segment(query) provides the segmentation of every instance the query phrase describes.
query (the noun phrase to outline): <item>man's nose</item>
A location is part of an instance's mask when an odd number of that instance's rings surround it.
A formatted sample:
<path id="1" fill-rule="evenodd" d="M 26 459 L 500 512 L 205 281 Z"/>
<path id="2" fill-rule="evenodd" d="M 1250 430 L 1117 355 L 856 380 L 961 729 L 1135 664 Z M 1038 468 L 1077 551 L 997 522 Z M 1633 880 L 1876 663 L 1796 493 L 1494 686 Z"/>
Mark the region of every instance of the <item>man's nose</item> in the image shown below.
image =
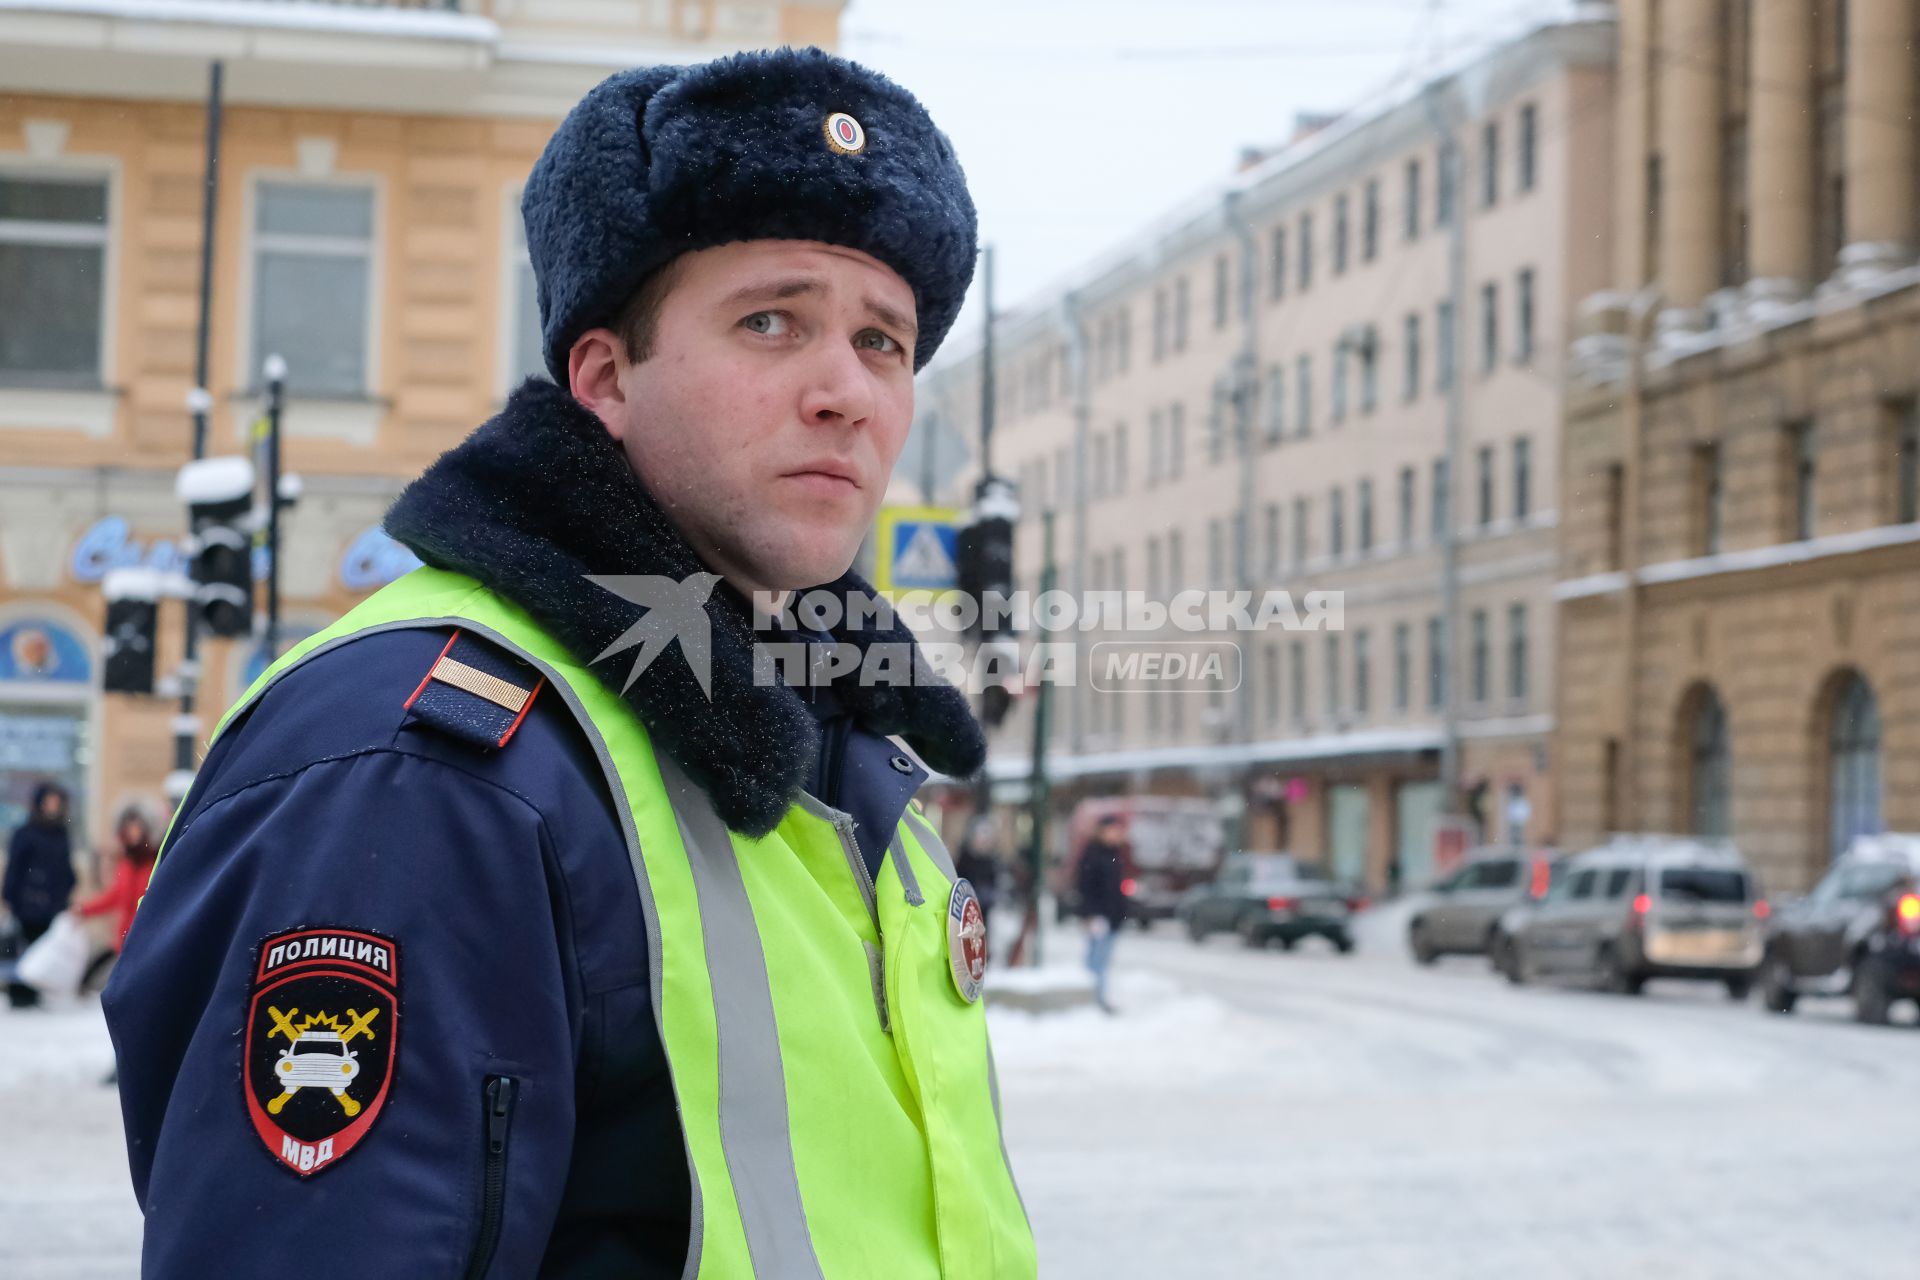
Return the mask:
<path id="1" fill-rule="evenodd" d="M 831 349 L 822 351 L 811 369 L 812 376 L 803 398 L 802 413 L 807 422 L 827 425 L 835 423 L 860 424 L 870 420 L 875 410 L 875 397 L 871 378 L 856 349 L 848 345 L 834 344 Z"/>

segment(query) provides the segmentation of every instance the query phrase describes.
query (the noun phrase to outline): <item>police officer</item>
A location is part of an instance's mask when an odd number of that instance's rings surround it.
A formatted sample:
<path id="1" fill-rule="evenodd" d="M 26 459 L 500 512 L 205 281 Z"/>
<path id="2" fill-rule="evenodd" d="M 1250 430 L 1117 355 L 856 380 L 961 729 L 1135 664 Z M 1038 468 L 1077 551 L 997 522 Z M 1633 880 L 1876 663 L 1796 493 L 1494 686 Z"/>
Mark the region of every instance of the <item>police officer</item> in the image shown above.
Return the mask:
<path id="1" fill-rule="evenodd" d="M 961 304 L 976 254 L 975 214 L 950 143 L 900 86 L 818 50 L 786 50 L 614 75 L 570 112 L 533 171 L 523 204 L 552 382 L 534 381 L 401 494 L 385 525 L 425 563 L 274 663 L 222 722 L 174 824 L 107 995 L 149 1276 L 998 1277 L 1034 1274 L 1033 1240 L 1005 1157 L 979 985 L 985 950 L 978 903 L 910 798 L 928 771 L 973 772 L 985 745 L 960 693 L 940 681 L 850 568 L 912 418 L 912 377 L 941 343 Z M 801 617 L 777 612 L 805 589 L 851 607 Z M 858 663 L 766 661 L 810 640 Z"/>

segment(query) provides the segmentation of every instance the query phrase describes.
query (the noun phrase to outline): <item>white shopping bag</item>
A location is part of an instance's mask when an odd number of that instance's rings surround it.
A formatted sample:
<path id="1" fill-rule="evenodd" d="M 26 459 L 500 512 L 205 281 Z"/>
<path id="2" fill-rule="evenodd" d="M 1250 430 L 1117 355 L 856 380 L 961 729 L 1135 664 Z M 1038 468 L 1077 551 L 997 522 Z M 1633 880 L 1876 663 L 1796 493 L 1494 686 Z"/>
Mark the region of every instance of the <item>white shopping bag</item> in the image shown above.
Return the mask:
<path id="1" fill-rule="evenodd" d="M 27 949 L 15 966 L 15 980 L 39 989 L 43 994 L 71 998 L 77 994 L 94 947 L 83 924 L 70 913 L 62 913 L 53 920 L 47 932 Z"/>

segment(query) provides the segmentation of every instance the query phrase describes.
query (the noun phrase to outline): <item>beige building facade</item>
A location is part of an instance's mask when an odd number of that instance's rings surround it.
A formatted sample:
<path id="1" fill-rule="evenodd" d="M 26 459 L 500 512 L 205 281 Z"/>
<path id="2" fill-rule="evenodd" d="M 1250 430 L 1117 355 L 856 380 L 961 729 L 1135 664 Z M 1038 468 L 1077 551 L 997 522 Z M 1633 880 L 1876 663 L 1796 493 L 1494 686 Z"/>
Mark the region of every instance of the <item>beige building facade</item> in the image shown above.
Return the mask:
<path id="1" fill-rule="evenodd" d="M 1730 835 L 1774 890 L 1805 889 L 1856 833 L 1920 827 L 1920 455 L 1914 404 L 1920 395 L 1919 138 L 1911 127 L 1920 81 L 1913 55 L 1920 15 L 1908 0 L 1622 0 L 1615 163 L 1615 248 L 1611 288 L 1584 301 L 1585 334 L 1576 342 L 1565 461 L 1557 768 L 1565 832 L 1580 842 L 1620 828 Z"/>
<path id="2" fill-rule="evenodd" d="M 1607 279 L 1607 173 L 1583 159 L 1612 150 L 1612 23 L 1604 16 L 1541 28 L 1400 99 L 1326 125 L 1265 156 L 997 326 L 994 470 L 1019 482 L 1023 512 L 1016 539 L 1019 586 L 1038 586 L 1044 513 L 1053 512 L 1059 587 L 1078 595 L 1128 589 L 1162 601 L 1181 590 L 1262 593 L 1340 593 L 1345 605 L 1341 629 L 1133 633 L 1107 628 L 1038 637 L 1076 644 L 1076 687 L 1055 690 L 1048 768 L 1059 810 L 1082 797 L 1128 791 L 1211 796 L 1249 847 L 1287 848 L 1375 886 L 1416 884 L 1430 877 L 1450 738 L 1463 791 L 1483 816 L 1483 839 L 1542 842 L 1558 834 L 1550 761 L 1563 352 L 1577 302 Z M 1218 679 L 1156 682 L 1107 666 L 1108 654 L 1199 642 L 1232 649 Z M 949 358 L 922 383 L 921 414 L 972 425 L 980 414 L 980 351 Z M 1033 733 L 1031 692 L 994 735 L 992 770 L 1003 800 L 1023 795 Z M 1457 392 L 1460 430 L 1449 461 L 1448 405 Z M 1444 591 L 1448 539 L 1457 558 L 1455 600 Z M 1456 223 L 1460 232 L 1460 285 L 1449 275 Z"/>
<path id="3" fill-rule="evenodd" d="M 283 465 L 303 478 L 305 495 L 283 523 L 282 612 L 288 638 L 325 624 L 413 562 L 377 528 L 398 487 L 494 411 L 516 381 L 538 370 L 537 317 L 517 209 L 520 187 L 556 121 L 589 87 L 617 69 L 785 43 L 835 46 L 842 0 L 474 0 L 339 4 L 241 0 L 146 14 L 135 0 L 0 9 L 0 827 L 10 827 L 35 780 L 54 776 L 75 789 L 90 835 L 125 801 L 166 812 L 162 782 L 172 767 L 174 700 L 101 694 L 102 573 L 121 564 L 177 565 L 185 513 L 172 496 L 175 471 L 191 454 L 188 393 L 194 387 L 208 63 L 224 63 L 225 109 L 212 299 L 209 454 L 244 453 L 260 404 L 261 363 L 276 352 L 290 365 Z M 251 641 L 202 641 L 201 736 L 265 660 Z M 158 673 L 172 671 L 182 642 L 179 604 L 162 604 Z"/>

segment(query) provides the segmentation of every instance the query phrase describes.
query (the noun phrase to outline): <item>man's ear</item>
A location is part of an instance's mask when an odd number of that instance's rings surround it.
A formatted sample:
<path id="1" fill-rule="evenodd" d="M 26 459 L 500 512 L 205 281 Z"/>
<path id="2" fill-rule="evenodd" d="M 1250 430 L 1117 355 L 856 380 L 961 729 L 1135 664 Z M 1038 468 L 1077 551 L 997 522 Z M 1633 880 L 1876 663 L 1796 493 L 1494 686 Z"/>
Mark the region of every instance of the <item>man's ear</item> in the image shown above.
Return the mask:
<path id="1" fill-rule="evenodd" d="M 574 398 L 598 417 L 616 439 L 620 439 L 625 423 L 625 395 L 620 376 L 628 363 L 623 340 L 607 328 L 596 328 L 580 335 L 570 349 L 568 362 L 569 388 Z"/>

